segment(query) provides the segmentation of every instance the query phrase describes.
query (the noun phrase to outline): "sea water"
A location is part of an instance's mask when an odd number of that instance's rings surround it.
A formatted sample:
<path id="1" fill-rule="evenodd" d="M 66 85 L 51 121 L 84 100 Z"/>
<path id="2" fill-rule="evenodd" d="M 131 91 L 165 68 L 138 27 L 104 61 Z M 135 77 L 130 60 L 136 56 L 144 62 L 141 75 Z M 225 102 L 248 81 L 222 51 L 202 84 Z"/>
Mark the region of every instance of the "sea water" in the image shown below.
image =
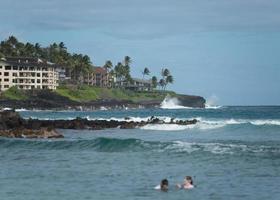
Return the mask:
<path id="1" fill-rule="evenodd" d="M 11 139 L 0 138 L 0 199 L 7 200 L 39 200 L 115 199 L 129 200 L 134 199 L 228 199 L 246 199 L 251 200 L 280 199 L 280 107 L 222 107 L 215 109 L 149 109 L 81 112 L 71 111 L 58 112 L 52 111 L 21 111 L 20 114 L 25 118 L 54 119 L 72 119 L 78 117 L 90 119 L 106 119 L 142 121 L 152 116 L 158 117 L 168 122 L 173 118 L 178 119 L 198 119 L 199 123 L 195 125 L 184 126 L 176 125 L 148 125 L 141 128 L 126 130 L 116 129 L 98 130 L 57 130 L 64 134 L 65 138 L 49 140 Z M 189 191 L 175 189 L 176 183 L 181 183 L 186 175 L 192 176 L 196 187 Z M 169 180 L 170 188 L 169 192 L 161 192 L 153 189 L 164 177 Z"/>

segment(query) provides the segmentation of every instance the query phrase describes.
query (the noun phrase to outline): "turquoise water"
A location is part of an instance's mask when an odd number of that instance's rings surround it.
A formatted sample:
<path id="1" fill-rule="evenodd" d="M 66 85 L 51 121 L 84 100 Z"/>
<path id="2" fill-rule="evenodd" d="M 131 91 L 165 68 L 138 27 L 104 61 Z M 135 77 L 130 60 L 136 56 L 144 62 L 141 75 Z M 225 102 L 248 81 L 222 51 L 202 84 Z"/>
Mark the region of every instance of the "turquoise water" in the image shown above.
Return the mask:
<path id="1" fill-rule="evenodd" d="M 171 118 L 182 119 L 198 118 L 200 122 L 193 126 L 169 126 L 163 125 L 151 126 L 130 130 L 111 129 L 98 131 L 78 130 L 58 130 L 65 135 L 65 139 L 53 140 L 0 139 L 0 199 L 14 199 L 18 200 L 35 199 L 49 200 L 58 199 L 152 199 L 225 199 L 280 199 L 280 107 L 223 107 L 218 109 L 191 109 L 169 110 L 158 109 L 150 110 L 104 111 L 88 112 L 80 112 L 24 111 L 20 113 L 24 118 L 59 119 L 70 119 L 78 116 L 90 119 L 122 119 L 127 116 L 134 120 L 140 120 L 152 116 L 157 116 L 167 121 Z M 193 176 L 196 188 L 190 191 L 176 190 L 175 184 L 181 182 L 185 175 Z M 170 189 L 167 193 L 157 191 L 153 189 L 164 177 L 170 181 Z"/>

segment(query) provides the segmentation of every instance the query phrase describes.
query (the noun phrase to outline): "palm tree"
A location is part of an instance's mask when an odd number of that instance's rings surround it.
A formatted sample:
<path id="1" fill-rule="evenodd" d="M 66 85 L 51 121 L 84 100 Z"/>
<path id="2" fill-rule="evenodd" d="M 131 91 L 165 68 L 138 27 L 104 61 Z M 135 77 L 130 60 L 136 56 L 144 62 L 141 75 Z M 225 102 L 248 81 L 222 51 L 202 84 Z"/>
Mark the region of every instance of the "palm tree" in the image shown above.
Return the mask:
<path id="1" fill-rule="evenodd" d="M 152 84 L 153 88 L 156 88 L 158 85 L 157 77 L 155 76 L 153 76 L 152 79 Z"/>
<path id="2" fill-rule="evenodd" d="M 118 62 L 114 69 L 117 80 L 118 81 L 122 81 L 123 70 L 123 66 L 121 62 Z"/>
<path id="3" fill-rule="evenodd" d="M 66 50 L 65 44 L 62 42 L 60 42 L 58 46 L 59 46 L 60 50 Z"/>
<path id="4" fill-rule="evenodd" d="M 163 89 L 165 87 L 166 83 L 164 79 L 160 79 L 159 84 L 162 88 Z"/>
<path id="5" fill-rule="evenodd" d="M 143 75 L 143 79 L 144 81 L 144 76 L 147 75 L 151 74 L 150 73 L 150 70 L 146 67 L 142 73 Z"/>
<path id="6" fill-rule="evenodd" d="M 112 69 L 113 65 L 111 61 L 109 60 L 107 60 L 104 65 L 103 67 L 105 68 L 108 73 L 109 69 Z"/>
<path id="7" fill-rule="evenodd" d="M 7 41 L 7 42 L 13 46 L 14 49 L 15 47 L 18 42 L 17 38 L 13 36 L 10 36 Z"/>
<path id="8" fill-rule="evenodd" d="M 172 84 L 174 81 L 174 79 L 172 75 L 168 75 L 166 78 L 165 82 L 166 82 L 165 88 L 168 84 Z"/>
<path id="9" fill-rule="evenodd" d="M 34 56 L 35 52 L 35 48 L 34 45 L 28 42 L 25 44 L 24 51 L 26 55 L 24 56 L 32 56 L 30 57 Z"/>
<path id="10" fill-rule="evenodd" d="M 166 76 L 170 75 L 170 71 L 166 68 L 167 69 L 162 69 L 162 77 L 168 77 Z"/>
<path id="11" fill-rule="evenodd" d="M 131 58 L 129 56 L 125 56 L 124 59 L 124 64 L 125 66 L 129 66 L 132 62 Z"/>

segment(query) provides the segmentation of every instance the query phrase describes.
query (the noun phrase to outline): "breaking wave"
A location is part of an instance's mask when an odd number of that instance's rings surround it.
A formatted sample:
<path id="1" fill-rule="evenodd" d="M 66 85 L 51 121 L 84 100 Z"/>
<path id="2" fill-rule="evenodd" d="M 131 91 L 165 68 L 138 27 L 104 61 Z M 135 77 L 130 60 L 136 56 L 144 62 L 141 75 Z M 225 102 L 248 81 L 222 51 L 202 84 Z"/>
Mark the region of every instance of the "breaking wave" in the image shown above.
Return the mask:
<path id="1" fill-rule="evenodd" d="M 271 154 L 273 153 L 279 155 L 280 153 L 280 147 L 276 145 L 269 145 L 233 142 L 229 143 L 201 143 L 193 142 L 173 141 L 171 142 L 145 141 L 138 139 L 129 139 L 107 138 L 102 137 L 89 140 L 40 140 L 8 139 L 0 139 L 0 149 L 7 148 L 21 148 L 26 150 L 30 149 L 32 150 L 36 149 L 41 150 L 79 150 L 90 150 L 102 152 L 140 152 L 144 151 L 151 152 L 155 152 L 186 153 L 204 153 L 206 152 L 214 154 L 231 154 L 250 153 L 254 154 L 265 153 Z"/>
<path id="2" fill-rule="evenodd" d="M 280 126 L 280 120 L 257 120 L 241 119 L 235 120 L 237 119 L 217 120 L 211 120 L 200 118 L 195 118 L 199 120 L 199 122 L 195 124 L 189 125 L 168 124 L 149 124 L 145 126 L 144 126 L 140 128 L 146 130 L 167 131 L 178 131 L 190 129 L 195 129 L 206 130 L 222 128 L 228 126 L 246 125 L 259 126 Z M 171 122 L 167 120 L 166 120 L 165 122 Z"/>
<path id="3" fill-rule="evenodd" d="M 163 109 L 192 109 L 191 107 L 187 107 L 180 105 L 180 101 L 175 97 L 171 97 L 168 95 L 167 95 L 161 104 L 160 108 L 161 107 Z"/>
<path id="4" fill-rule="evenodd" d="M 189 120 L 196 119 L 199 121 L 195 124 L 191 125 L 168 124 L 149 124 L 140 128 L 146 130 L 172 131 L 178 131 L 190 129 L 198 129 L 205 130 L 221 128 L 228 126 L 246 125 L 259 126 L 280 126 L 280 119 L 211 119 L 199 117 L 181 118 L 174 118 L 167 116 L 153 116 L 153 118 L 157 118 L 162 121 L 166 123 L 170 123 L 172 121 Z M 86 120 L 102 120 L 109 121 L 113 120 L 117 121 L 138 122 L 145 122 L 150 121 L 151 117 L 124 117 L 116 118 L 118 117 L 102 118 L 85 116 Z M 77 119 L 74 117 L 70 117 L 66 118 L 55 118 L 57 120 L 70 120 Z M 53 120 L 54 118 L 43 118 L 31 117 L 31 118 L 43 120 Z"/>

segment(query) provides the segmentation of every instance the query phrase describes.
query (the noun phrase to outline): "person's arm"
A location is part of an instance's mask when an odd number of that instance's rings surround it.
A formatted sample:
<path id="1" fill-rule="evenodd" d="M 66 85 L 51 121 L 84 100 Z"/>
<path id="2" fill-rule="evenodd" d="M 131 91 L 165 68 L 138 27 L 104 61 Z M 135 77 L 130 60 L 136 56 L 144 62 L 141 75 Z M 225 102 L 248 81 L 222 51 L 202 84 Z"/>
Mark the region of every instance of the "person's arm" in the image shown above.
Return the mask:
<path id="1" fill-rule="evenodd" d="M 176 187 L 179 189 L 183 188 L 182 187 L 182 185 L 180 184 L 176 184 Z"/>
<path id="2" fill-rule="evenodd" d="M 156 190 L 160 190 L 162 188 L 160 187 L 162 186 L 158 185 L 153 188 Z"/>

